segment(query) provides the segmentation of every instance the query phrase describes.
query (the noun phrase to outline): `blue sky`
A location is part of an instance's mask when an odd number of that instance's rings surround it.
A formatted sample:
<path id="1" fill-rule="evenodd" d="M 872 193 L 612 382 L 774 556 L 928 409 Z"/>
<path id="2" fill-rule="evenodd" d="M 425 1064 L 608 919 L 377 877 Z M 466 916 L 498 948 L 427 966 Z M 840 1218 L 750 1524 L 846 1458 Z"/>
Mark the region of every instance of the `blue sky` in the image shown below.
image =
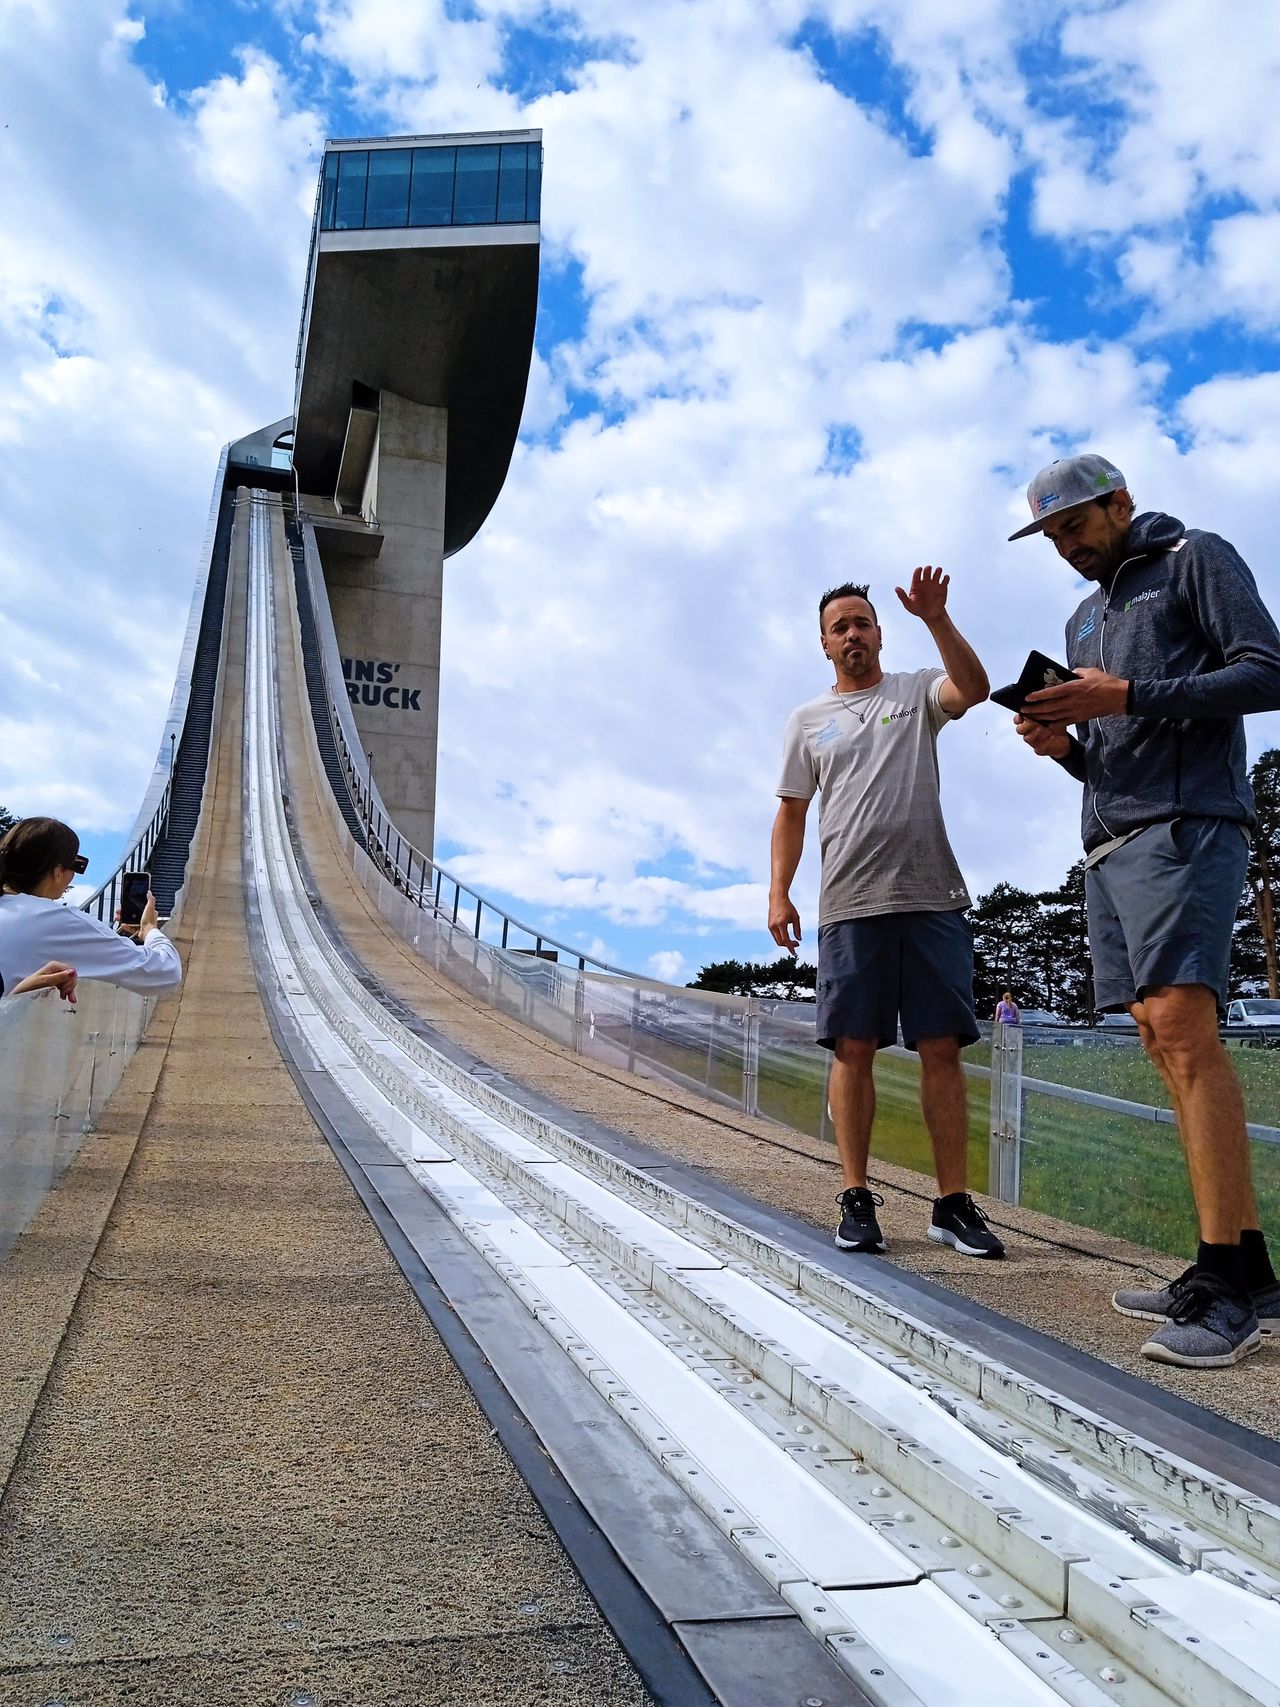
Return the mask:
<path id="1" fill-rule="evenodd" d="M 1278 14 L 1256 3 L 1224 10 L 1207 37 L 1197 0 L 945 0 L 683 0 L 543 6 L 528 0 L 85 1 L 72 12 L 14 0 L 0 12 L 5 204 L 0 210 L 0 625 L 11 666 L 0 692 L 0 801 L 75 822 L 97 870 L 110 868 L 143 790 L 166 709 L 219 444 L 286 412 L 314 177 L 323 137 L 539 125 L 546 149 L 542 297 L 525 432 L 503 496 L 481 536 L 446 567 L 439 852 L 472 884 L 584 949 L 683 981 L 707 958 L 772 955 L 762 924 L 773 785 L 786 713 L 827 686 L 812 610 L 821 588 L 856 572 L 876 589 L 891 666 L 931 664 L 929 637 L 893 609 L 892 589 L 921 560 L 949 568 L 955 617 L 1002 680 L 1033 643 L 1053 652 L 1079 591 L 1037 542 L 1008 546 L 1028 476 L 1062 449 L 1096 445 L 1124 467 L 1141 503 L 1232 537 L 1280 603 L 1267 525 L 1280 431 Z M 1073 788 L 1018 749 L 1003 716 L 982 707 L 943 737 L 944 804 L 969 886 L 1055 884 L 1078 850 Z M 810 849 L 796 890 L 811 925 L 817 874 Z M 1250 729 L 1254 752 L 1280 738 L 1275 717 Z"/>

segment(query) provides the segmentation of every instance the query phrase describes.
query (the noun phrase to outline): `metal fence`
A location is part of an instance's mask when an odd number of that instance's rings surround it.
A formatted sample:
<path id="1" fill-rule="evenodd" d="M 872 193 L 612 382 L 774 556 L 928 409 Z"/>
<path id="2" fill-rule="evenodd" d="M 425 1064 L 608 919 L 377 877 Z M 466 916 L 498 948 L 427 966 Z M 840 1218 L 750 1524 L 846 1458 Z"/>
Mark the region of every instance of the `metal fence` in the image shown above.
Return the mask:
<path id="1" fill-rule="evenodd" d="M 1174 1115 L 1163 1099 L 1163 1086 L 1135 1037 L 1109 1031 L 997 1027 L 991 1050 L 989 1184 L 991 1194 L 1077 1225 L 1187 1258 L 1195 1249 L 1195 1213 Z M 1264 1227 L 1280 1219 L 1280 1064 L 1272 1050 L 1249 1047 L 1248 1039 L 1226 1043 L 1244 1090 L 1254 1179 Z"/>
<path id="2" fill-rule="evenodd" d="M 61 1001 L 54 992 L 10 996 L 0 1003 L 0 1258 L 12 1247 L 97 1121 L 144 1032 L 156 1000 L 102 983 L 81 981 L 75 1006 Z"/>

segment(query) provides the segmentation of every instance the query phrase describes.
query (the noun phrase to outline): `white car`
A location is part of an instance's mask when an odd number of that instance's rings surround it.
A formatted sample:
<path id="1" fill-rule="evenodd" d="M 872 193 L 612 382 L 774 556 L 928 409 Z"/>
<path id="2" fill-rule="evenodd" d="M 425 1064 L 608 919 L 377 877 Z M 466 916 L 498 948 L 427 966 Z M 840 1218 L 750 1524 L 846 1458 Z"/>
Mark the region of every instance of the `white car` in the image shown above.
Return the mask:
<path id="1" fill-rule="evenodd" d="M 1029 1009 L 1022 1009 L 1020 1015 L 1022 1026 L 1064 1026 L 1068 1023 L 1063 1016 L 1049 1010 Z"/>
<path id="2" fill-rule="evenodd" d="M 1238 1026 L 1256 1029 L 1280 1029 L 1280 1000 L 1250 997 L 1237 999 L 1230 1002 L 1227 1011 L 1226 1024 L 1233 1027 Z"/>

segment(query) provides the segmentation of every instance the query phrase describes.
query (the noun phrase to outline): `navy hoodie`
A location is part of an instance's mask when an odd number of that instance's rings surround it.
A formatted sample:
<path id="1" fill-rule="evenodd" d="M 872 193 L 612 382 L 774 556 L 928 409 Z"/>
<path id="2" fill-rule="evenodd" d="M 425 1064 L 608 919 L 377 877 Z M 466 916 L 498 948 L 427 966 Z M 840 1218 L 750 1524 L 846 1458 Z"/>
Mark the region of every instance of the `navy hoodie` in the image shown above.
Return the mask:
<path id="1" fill-rule="evenodd" d="M 1126 554 L 1106 587 L 1097 587 L 1081 604 L 1066 627 L 1067 661 L 1071 668 L 1095 667 L 1131 682 L 1130 713 L 1077 724 L 1079 739 L 1061 762 L 1084 786 L 1082 831 L 1085 850 L 1148 824 L 1186 816 L 1221 818 L 1254 826 L 1254 800 L 1247 776 L 1243 714 L 1280 708 L 1280 631 L 1260 598 L 1252 573 L 1233 546 L 1217 535 L 1183 527 L 1174 517 L 1150 511 L 1134 518 L 1126 540 Z"/>

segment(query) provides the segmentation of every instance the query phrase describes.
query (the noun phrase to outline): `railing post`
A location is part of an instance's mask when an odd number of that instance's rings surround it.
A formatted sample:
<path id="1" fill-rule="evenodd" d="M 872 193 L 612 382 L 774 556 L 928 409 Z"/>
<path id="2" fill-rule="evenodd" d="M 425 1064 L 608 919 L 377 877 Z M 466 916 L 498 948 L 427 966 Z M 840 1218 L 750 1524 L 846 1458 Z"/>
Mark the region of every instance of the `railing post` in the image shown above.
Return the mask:
<path id="1" fill-rule="evenodd" d="M 1023 1036 L 1021 1025 L 1008 1025 L 997 1022 L 993 1027 L 992 1040 L 990 1094 L 989 1194 L 997 1200 L 1017 1205 L 1020 1201 L 1022 1136 L 1023 1132 L 1022 1057 Z"/>
<path id="2" fill-rule="evenodd" d="M 478 897 L 476 906 L 475 929 L 475 936 L 479 941 L 481 933 L 481 921 L 483 905 L 483 899 Z"/>
<path id="3" fill-rule="evenodd" d="M 834 1051 L 824 1049 L 824 1074 L 822 1094 L 822 1106 L 819 1125 L 819 1139 L 825 1141 L 835 1138 L 830 1111 L 830 1085 Z"/>
<path id="4" fill-rule="evenodd" d="M 89 1081 L 88 1099 L 82 1129 L 82 1134 L 89 1135 L 95 1131 L 93 1119 L 93 1102 L 95 1089 L 97 1050 L 99 1032 L 95 1031 L 89 1034 L 92 1047 Z"/>
<path id="5" fill-rule="evenodd" d="M 504 914 L 503 918 L 501 946 L 504 950 L 508 947 L 508 938 L 510 919 Z"/>
<path id="6" fill-rule="evenodd" d="M 460 886 L 455 879 L 455 895 L 452 913 L 452 923 L 456 925 L 458 917 L 460 898 Z"/>
<path id="7" fill-rule="evenodd" d="M 743 1033 L 742 1106 L 745 1113 L 752 1115 L 758 1113 L 758 1084 L 759 1018 L 756 1008 L 755 998 L 747 997 L 743 1020 Z"/>
<path id="8" fill-rule="evenodd" d="M 573 1041 L 574 1053 L 583 1054 L 582 1048 L 584 1025 L 585 993 L 584 982 L 580 968 L 580 977 L 575 981 L 574 1000 Z"/>
<path id="9" fill-rule="evenodd" d="M 634 989 L 632 995 L 629 1027 L 627 1069 L 634 1072 L 636 1056 L 636 1036 L 639 1005 L 639 991 Z"/>

